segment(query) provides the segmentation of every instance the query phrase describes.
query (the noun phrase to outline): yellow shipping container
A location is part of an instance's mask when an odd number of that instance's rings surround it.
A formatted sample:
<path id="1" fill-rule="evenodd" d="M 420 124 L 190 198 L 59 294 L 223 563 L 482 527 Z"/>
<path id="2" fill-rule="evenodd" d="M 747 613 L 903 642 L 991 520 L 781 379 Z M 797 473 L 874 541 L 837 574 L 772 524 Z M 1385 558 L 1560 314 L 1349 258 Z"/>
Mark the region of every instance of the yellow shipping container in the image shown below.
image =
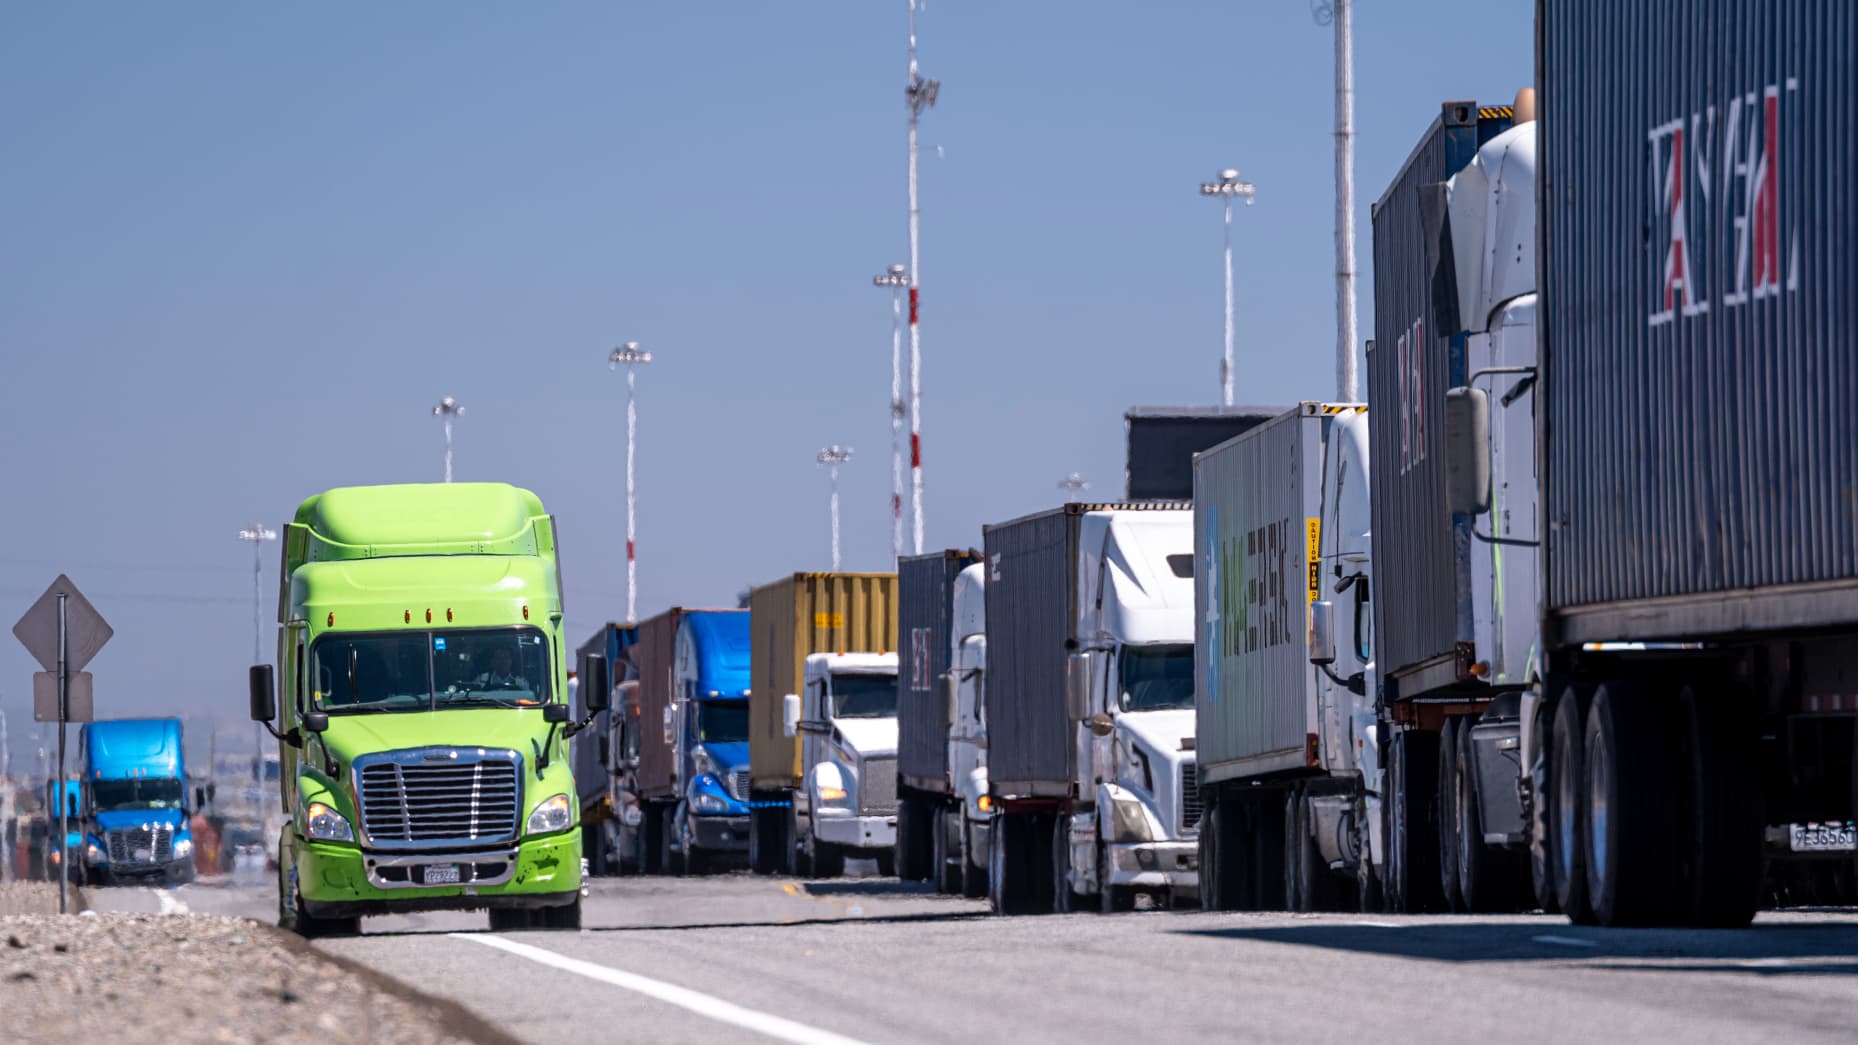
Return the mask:
<path id="1" fill-rule="evenodd" d="M 800 784 L 800 752 L 798 740 L 784 735 L 782 715 L 784 695 L 800 692 L 806 655 L 823 652 L 887 652 L 896 650 L 898 604 L 895 573 L 797 573 L 751 590 L 751 653 L 750 744 L 752 785 L 756 790 L 791 789 Z"/>

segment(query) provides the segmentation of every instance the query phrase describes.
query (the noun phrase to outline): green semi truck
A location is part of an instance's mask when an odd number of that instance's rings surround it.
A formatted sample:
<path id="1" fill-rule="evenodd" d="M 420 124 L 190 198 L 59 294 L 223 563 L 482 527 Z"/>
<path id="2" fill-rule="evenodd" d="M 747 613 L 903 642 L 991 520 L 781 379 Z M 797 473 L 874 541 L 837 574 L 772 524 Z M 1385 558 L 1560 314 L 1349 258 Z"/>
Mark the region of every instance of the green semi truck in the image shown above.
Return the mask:
<path id="1" fill-rule="evenodd" d="M 505 484 L 455 484 L 337 488 L 305 500 L 283 534 L 277 669 L 259 664 L 251 669 L 251 711 L 281 742 L 281 795 L 288 818 L 279 846 L 279 924 L 306 936 L 357 932 L 362 916 L 407 912 L 487 909 L 492 930 L 580 927 L 583 849 L 567 739 L 588 723 L 570 721 L 555 524 L 534 494 Z M 603 710 L 608 686 L 583 680 L 589 718 Z M 605 658 L 590 658 L 586 671 L 607 674 Z"/>

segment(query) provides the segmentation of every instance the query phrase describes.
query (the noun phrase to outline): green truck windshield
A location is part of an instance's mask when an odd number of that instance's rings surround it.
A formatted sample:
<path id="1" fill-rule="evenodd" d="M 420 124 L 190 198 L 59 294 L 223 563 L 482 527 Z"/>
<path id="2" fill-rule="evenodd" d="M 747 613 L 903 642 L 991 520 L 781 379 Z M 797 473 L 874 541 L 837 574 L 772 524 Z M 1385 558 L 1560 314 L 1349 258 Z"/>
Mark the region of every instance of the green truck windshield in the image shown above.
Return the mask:
<path id="1" fill-rule="evenodd" d="M 138 778 L 118 780 L 96 780 L 91 783 L 92 796 L 95 807 L 101 810 L 134 809 L 172 809 L 181 807 L 184 793 L 182 782 L 177 779 Z"/>
<path id="2" fill-rule="evenodd" d="M 492 629 L 325 635 L 317 640 L 312 651 L 316 707 L 331 713 L 411 712 L 474 707 L 531 707 L 547 702 L 551 693 L 547 639 L 535 628 Z"/>
<path id="3" fill-rule="evenodd" d="M 1123 646 L 1118 657 L 1122 711 L 1142 711 L 1193 708 L 1194 666 L 1193 656 L 1194 648 L 1191 644 L 1160 644 L 1148 646 Z"/>

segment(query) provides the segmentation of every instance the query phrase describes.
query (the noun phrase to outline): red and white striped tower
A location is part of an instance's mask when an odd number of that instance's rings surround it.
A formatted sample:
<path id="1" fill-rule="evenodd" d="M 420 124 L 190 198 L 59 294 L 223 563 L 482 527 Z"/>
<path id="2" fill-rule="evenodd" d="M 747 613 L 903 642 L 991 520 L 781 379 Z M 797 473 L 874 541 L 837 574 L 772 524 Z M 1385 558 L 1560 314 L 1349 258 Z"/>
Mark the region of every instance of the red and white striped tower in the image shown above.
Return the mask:
<path id="1" fill-rule="evenodd" d="M 923 109 L 933 107 L 939 92 L 939 81 L 921 78 L 916 57 L 916 19 L 918 0 L 908 0 L 909 18 L 907 100 L 909 114 L 908 127 L 909 261 L 908 265 L 910 352 L 910 430 L 913 542 L 914 554 L 922 554 L 924 542 L 923 492 L 921 425 L 920 281 L 918 159 L 918 121 Z"/>
<path id="2" fill-rule="evenodd" d="M 623 363 L 627 369 L 626 540 L 627 572 L 627 623 L 636 623 L 636 496 L 635 473 L 636 417 L 635 395 L 636 387 L 636 365 L 650 364 L 653 355 L 648 351 L 641 351 L 638 341 L 628 341 L 620 348 L 612 351 L 609 357 L 609 369 L 615 369 Z"/>
<path id="3" fill-rule="evenodd" d="M 909 284 L 904 265 L 891 265 L 886 272 L 872 278 L 875 286 L 891 288 L 893 310 L 891 398 L 890 403 L 892 442 L 892 513 L 893 559 L 903 555 L 903 533 L 902 510 L 903 472 L 901 449 L 901 431 L 907 412 L 902 396 L 901 359 L 902 294 Z"/>

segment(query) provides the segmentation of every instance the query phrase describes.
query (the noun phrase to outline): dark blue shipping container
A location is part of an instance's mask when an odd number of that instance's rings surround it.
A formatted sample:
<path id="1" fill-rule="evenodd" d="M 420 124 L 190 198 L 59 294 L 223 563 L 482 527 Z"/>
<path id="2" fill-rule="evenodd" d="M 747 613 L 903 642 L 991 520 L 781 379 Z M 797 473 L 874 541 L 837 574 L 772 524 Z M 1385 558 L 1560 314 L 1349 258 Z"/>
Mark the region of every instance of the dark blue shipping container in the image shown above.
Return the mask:
<path id="1" fill-rule="evenodd" d="M 961 571 L 980 559 L 978 552 L 952 550 L 898 559 L 899 638 L 898 703 L 898 774 L 907 786 L 936 793 L 947 792 L 947 734 L 946 707 L 941 680 L 949 668 L 953 586 Z"/>
<path id="2" fill-rule="evenodd" d="M 1421 187 L 1443 182 L 1471 162 L 1480 146 L 1511 126 L 1512 108 L 1448 101 L 1372 210 L 1375 338 L 1367 354 L 1371 444 L 1372 525 L 1375 538 L 1374 635 L 1381 678 L 1396 692 L 1430 688 L 1441 677 L 1454 681 L 1458 643 L 1472 641 L 1469 519 L 1448 512 L 1443 417 L 1446 390 L 1466 383 L 1466 339 L 1462 333 L 1435 330 L 1433 297 L 1455 294 L 1452 272 L 1430 266 L 1420 200 Z M 1425 678 L 1401 678 L 1424 667 Z"/>
<path id="3" fill-rule="evenodd" d="M 1546 596 L 1551 634 L 1569 642 L 1669 638 L 1858 622 L 1858 249 L 1858 139 L 1854 135 L 1858 7 L 1847 0 L 1661 0 L 1630 4 L 1591 0 L 1540 4 L 1542 345 Z"/>

